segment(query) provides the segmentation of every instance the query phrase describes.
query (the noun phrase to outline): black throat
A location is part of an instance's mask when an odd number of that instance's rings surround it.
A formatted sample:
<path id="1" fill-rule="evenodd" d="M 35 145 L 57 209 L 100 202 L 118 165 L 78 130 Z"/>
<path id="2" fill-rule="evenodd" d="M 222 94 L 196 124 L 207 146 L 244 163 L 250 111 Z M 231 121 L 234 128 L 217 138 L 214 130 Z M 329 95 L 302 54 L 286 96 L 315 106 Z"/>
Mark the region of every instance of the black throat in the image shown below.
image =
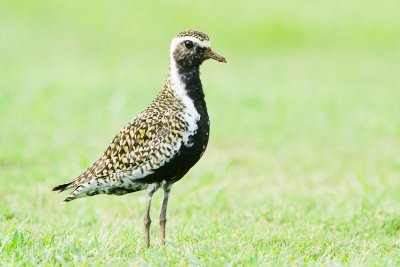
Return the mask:
<path id="1" fill-rule="evenodd" d="M 185 86 L 185 89 L 189 97 L 194 100 L 194 104 L 197 109 L 197 105 L 201 105 L 204 101 L 204 97 L 205 97 L 200 78 L 200 73 L 199 66 L 191 67 L 185 67 L 177 65 L 177 69 L 178 75 L 180 79 Z"/>

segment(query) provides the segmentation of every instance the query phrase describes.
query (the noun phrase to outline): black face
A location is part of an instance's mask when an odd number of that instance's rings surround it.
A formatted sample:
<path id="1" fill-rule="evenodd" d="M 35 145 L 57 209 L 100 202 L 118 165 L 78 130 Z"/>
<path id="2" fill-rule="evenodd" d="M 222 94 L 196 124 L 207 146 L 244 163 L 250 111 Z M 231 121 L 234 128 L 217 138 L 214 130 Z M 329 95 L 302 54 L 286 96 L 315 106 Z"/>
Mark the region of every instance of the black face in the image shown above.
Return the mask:
<path id="1" fill-rule="evenodd" d="M 197 67 L 198 66 L 204 61 L 204 53 L 206 50 L 206 48 L 200 47 L 200 45 L 195 42 L 189 40 L 185 40 L 177 45 L 174 52 L 173 51 L 173 56 L 177 64 L 185 68 Z"/>

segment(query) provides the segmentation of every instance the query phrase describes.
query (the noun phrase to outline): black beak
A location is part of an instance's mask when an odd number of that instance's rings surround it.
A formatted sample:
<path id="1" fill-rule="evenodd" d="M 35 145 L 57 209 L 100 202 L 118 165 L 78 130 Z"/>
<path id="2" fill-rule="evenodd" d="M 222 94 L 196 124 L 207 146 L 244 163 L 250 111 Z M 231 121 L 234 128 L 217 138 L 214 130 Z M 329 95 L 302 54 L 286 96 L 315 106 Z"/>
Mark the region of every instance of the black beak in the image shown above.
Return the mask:
<path id="1" fill-rule="evenodd" d="M 219 62 L 223 62 L 225 63 L 227 62 L 225 58 L 222 56 L 218 54 L 211 50 L 211 48 L 210 48 L 206 50 L 203 56 L 203 60 L 212 59 L 213 59 Z"/>

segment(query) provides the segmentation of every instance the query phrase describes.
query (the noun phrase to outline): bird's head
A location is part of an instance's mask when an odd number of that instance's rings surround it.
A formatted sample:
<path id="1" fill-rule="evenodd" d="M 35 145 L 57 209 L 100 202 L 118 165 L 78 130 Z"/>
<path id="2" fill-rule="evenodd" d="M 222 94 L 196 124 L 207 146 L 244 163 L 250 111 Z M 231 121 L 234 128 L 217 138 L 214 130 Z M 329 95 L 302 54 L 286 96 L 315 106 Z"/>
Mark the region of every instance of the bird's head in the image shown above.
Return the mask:
<path id="1" fill-rule="evenodd" d="M 226 59 L 222 56 L 218 54 L 211 50 L 211 41 L 209 37 L 205 34 L 201 32 L 193 30 L 187 30 L 181 32 L 173 39 L 171 43 L 170 56 L 171 61 L 173 60 L 176 64 L 184 68 L 198 67 L 200 65 L 207 59 L 213 59 L 222 62 L 226 63 Z"/>

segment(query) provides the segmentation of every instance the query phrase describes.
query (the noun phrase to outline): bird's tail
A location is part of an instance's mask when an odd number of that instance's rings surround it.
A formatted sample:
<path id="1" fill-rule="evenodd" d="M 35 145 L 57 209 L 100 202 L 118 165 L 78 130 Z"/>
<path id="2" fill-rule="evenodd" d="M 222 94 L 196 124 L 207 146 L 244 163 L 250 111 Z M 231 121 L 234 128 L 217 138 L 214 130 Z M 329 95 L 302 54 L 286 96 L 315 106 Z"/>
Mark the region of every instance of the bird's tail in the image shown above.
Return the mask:
<path id="1" fill-rule="evenodd" d="M 57 191 L 62 192 L 72 187 L 73 181 L 65 184 L 63 184 L 59 185 L 53 188 L 52 191 Z"/>

